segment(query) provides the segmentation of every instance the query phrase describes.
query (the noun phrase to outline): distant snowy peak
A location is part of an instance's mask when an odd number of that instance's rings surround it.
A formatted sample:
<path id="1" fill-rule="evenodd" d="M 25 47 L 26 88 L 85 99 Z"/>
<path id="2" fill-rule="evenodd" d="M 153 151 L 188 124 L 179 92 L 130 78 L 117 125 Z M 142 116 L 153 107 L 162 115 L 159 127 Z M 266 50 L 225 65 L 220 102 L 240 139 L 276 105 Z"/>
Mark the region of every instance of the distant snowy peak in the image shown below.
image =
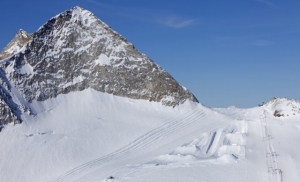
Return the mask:
<path id="1" fill-rule="evenodd" d="M 25 31 L 21 29 L 20 29 L 13 39 L 12 40 L 3 50 L 0 54 L 0 60 L 2 60 L 11 56 L 18 52 L 18 51 L 33 37 Z"/>
<path id="2" fill-rule="evenodd" d="M 134 46 L 87 10 L 77 6 L 58 15 L 52 18 L 31 35 L 21 29 L 17 35 L 2 52 L 2 60 L 0 63 L 0 80 L 1 88 L 12 97 L 12 102 L 18 105 L 14 113 L 20 113 L 15 115 L 19 119 L 23 112 L 30 111 L 26 104 L 35 100 L 42 101 L 55 97 L 60 94 L 66 94 L 70 92 L 83 90 L 89 88 L 102 92 L 134 99 L 140 99 L 158 102 L 173 107 L 188 100 L 198 102 L 196 98 L 188 90 L 183 87 L 169 74 L 145 55 L 136 50 Z"/>
<path id="3" fill-rule="evenodd" d="M 291 116 L 300 115 L 300 102 L 296 100 L 293 100 L 285 98 L 280 98 L 274 97 L 273 99 L 263 105 L 265 108 L 272 111 L 274 116 L 277 117 L 286 117 Z"/>

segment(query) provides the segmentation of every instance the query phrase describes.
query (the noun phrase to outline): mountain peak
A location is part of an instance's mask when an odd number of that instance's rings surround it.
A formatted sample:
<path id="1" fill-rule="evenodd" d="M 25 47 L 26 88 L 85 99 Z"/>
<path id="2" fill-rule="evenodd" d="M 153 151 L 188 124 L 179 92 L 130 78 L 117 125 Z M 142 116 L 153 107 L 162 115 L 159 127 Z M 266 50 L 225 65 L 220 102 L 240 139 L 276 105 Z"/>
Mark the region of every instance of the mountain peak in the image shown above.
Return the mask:
<path id="1" fill-rule="evenodd" d="M 74 7 L 70 9 L 75 10 L 81 10 L 79 11 L 85 10 L 85 9 L 79 6 L 74 6 Z"/>
<path id="2" fill-rule="evenodd" d="M 11 56 L 18 52 L 32 37 L 32 36 L 25 31 L 21 29 L 20 29 L 15 36 L 3 50 L 0 54 L 0 60 L 2 60 Z"/>
<path id="3" fill-rule="evenodd" d="M 31 36 L 29 35 L 31 34 L 29 34 L 25 31 L 21 29 L 18 31 L 18 34 L 21 38 L 26 39 Z"/>
<path id="4" fill-rule="evenodd" d="M 11 94 L 12 100 L 21 105 L 13 104 L 19 119 L 22 112 L 29 111 L 31 114 L 31 108 L 26 104 L 35 101 L 44 101 L 59 95 L 91 88 L 97 91 L 124 97 L 135 99 L 140 99 L 158 102 L 170 106 L 174 107 L 188 100 L 198 102 L 196 98 L 188 90 L 183 87 L 169 74 L 145 55 L 136 50 L 135 47 L 124 38 L 88 11 L 76 6 L 52 18 L 31 35 L 22 30 L 18 32 L 18 39 L 12 41 L 18 43 L 24 40 L 18 49 L 10 52 L 5 56 L 10 58 L 5 61 L 5 64 L 0 64 L 0 69 L 3 73 L 0 77 L 5 83 L 3 88 L 9 94 L 12 88 L 17 93 Z M 14 95 L 19 97 L 14 98 Z"/>

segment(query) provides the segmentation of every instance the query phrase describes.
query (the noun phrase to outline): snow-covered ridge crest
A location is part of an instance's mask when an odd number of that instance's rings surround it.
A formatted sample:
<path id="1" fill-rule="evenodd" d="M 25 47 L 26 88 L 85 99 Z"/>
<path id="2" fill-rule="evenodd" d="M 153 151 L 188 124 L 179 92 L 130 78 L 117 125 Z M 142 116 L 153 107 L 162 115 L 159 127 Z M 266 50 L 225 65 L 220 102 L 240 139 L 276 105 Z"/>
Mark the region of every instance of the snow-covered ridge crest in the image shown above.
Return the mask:
<path id="1" fill-rule="evenodd" d="M 286 117 L 291 116 L 300 115 L 300 103 L 299 101 L 286 98 L 281 98 L 275 97 L 263 105 L 265 108 L 273 112 L 273 115 L 276 117 Z"/>
<path id="2" fill-rule="evenodd" d="M 102 92 L 134 99 L 141 99 L 158 102 L 170 106 L 175 106 L 189 100 L 196 102 L 198 101 L 189 91 L 178 84 L 174 78 L 145 55 L 136 50 L 134 46 L 87 10 L 77 6 L 55 16 L 48 21 L 30 36 L 30 40 L 18 51 L 13 51 L 12 55 L 0 63 L 0 68 L 3 73 L 1 83 L 8 92 L 12 93 L 11 88 L 17 93 L 11 95 L 15 103 L 20 103 L 19 108 L 23 112 L 32 110 L 25 104 L 35 100 L 42 101 L 55 97 L 60 94 L 65 94 L 75 91 L 80 91 L 90 88 Z"/>

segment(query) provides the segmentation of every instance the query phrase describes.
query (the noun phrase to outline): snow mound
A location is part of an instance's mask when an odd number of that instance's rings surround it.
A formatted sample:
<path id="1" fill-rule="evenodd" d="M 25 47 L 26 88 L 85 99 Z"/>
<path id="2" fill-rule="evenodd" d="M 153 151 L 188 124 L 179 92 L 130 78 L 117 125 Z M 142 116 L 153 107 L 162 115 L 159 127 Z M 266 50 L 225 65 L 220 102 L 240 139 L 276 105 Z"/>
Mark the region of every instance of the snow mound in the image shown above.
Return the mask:
<path id="1" fill-rule="evenodd" d="M 188 143 L 176 148 L 171 152 L 167 154 L 158 156 L 154 162 L 158 164 L 179 163 L 191 163 L 199 161 L 203 161 L 212 160 L 222 162 L 226 162 L 235 161 L 239 159 L 244 159 L 246 155 L 245 147 L 247 142 L 246 141 L 247 131 L 248 129 L 247 122 L 241 120 L 234 123 L 225 128 L 218 129 L 213 131 L 202 134 L 201 138 L 196 138 Z"/>
<path id="2" fill-rule="evenodd" d="M 295 117 L 296 115 L 300 115 L 300 102 L 296 100 L 293 100 L 285 98 L 276 98 L 276 97 L 274 98 L 265 104 L 264 103 L 264 107 L 272 112 L 274 117 Z"/>

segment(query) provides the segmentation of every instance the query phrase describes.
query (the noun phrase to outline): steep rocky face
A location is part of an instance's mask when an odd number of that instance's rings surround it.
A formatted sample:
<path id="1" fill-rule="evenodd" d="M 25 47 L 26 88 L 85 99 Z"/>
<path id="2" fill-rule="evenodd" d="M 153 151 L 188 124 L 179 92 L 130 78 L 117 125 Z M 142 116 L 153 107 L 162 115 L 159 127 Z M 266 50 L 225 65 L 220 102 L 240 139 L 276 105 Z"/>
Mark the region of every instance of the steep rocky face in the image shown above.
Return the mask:
<path id="1" fill-rule="evenodd" d="M 187 100 L 198 102 L 196 98 L 186 89 L 178 84 L 175 79 L 146 56 L 136 50 L 132 44 L 94 16 L 92 13 L 79 7 L 75 7 L 54 17 L 36 31 L 20 51 L 9 52 L 12 56 L 1 62 L 0 67 L 3 72 L 2 76 L 2 86 L 9 93 L 12 89 L 18 92 L 19 98 L 22 97 L 26 102 L 30 102 L 34 100 L 43 101 L 49 98 L 55 97 L 59 94 L 66 94 L 72 91 L 79 91 L 88 88 L 92 88 L 98 91 L 125 97 L 136 99 L 143 99 L 152 101 L 161 102 L 166 105 L 175 106 Z M 29 109 L 24 104 L 20 107 L 20 112 L 24 112 Z M 8 84 L 3 80 L 8 80 Z M 14 114 L 17 118 L 19 114 Z"/>
<path id="2" fill-rule="evenodd" d="M 32 37 L 32 36 L 25 31 L 21 29 L 20 29 L 13 39 L 12 40 L 3 50 L 0 54 L 0 60 L 7 58 L 11 56 L 15 53 L 19 51 Z"/>
<path id="3" fill-rule="evenodd" d="M 18 112 L 18 105 L 14 104 L 11 98 L 11 96 L 6 93 L 0 87 L 0 96 L 1 94 L 0 101 L 0 132 L 2 127 L 2 126 L 8 123 L 14 122 L 12 123 L 17 124 L 23 121 L 22 120 L 20 117 L 17 116 L 20 116 Z"/>

